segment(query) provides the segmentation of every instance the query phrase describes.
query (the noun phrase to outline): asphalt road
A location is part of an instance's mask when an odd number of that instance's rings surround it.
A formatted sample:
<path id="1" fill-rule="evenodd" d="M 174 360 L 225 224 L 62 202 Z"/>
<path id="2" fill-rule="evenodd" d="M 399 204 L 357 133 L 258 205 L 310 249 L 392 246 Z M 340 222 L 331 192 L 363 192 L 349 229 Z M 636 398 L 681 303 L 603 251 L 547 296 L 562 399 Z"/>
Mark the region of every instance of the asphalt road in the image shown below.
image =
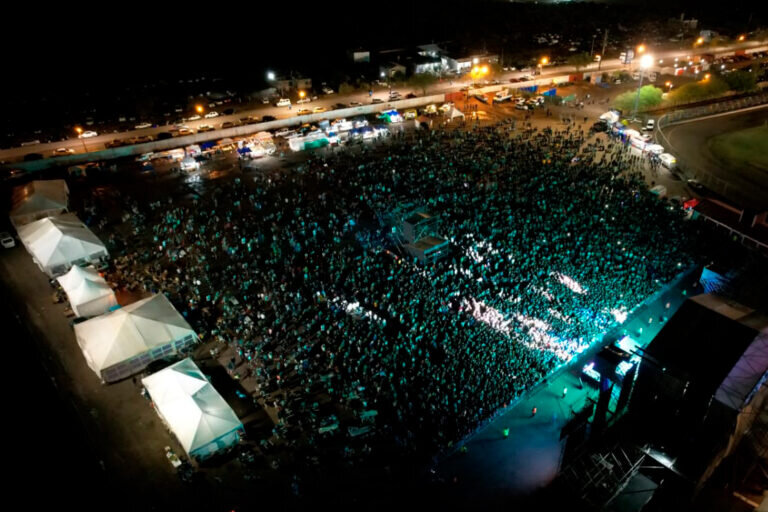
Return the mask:
<path id="1" fill-rule="evenodd" d="M 25 154 L 38 153 L 48 158 L 53 151 L 59 148 L 68 148 L 80 153 L 105 149 L 105 144 L 115 139 L 124 139 L 167 132 L 173 127 L 168 124 L 146 129 L 107 133 L 102 133 L 95 137 L 84 139 L 72 138 L 67 140 L 40 144 L 31 146 L 0 150 L 0 161 L 19 161 Z M 218 129 L 226 121 L 237 123 L 241 118 L 249 116 L 263 117 L 268 114 L 279 119 L 293 117 L 300 108 L 312 109 L 319 106 L 330 109 L 334 103 L 343 103 L 348 104 L 352 101 L 357 101 L 363 104 L 369 104 L 372 98 L 364 92 L 341 96 L 337 94 L 319 96 L 317 100 L 301 105 L 294 104 L 292 108 L 269 105 L 260 105 L 253 109 L 239 111 L 231 115 L 185 122 L 186 126 L 195 131 L 202 125 L 210 125 Z M 655 51 L 653 55 L 659 59 L 671 59 L 704 53 L 722 53 L 732 51 L 736 48 L 750 48 L 761 47 L 765 42 L 755 41 L 737 45 L 696 49 L 668 49 Z M 427 89 L 426 95 L 458 91 L 462 86 L 471 85 L 468 81 L 453 81 L 445 80 Z M 547 66 L 546 72 L 535 78 L 539 79 L 558 76 L 574 72 L 574 66 Z M 609 72 L 627 68 L 616 59 L 606 59 L 601 66 L 601 71 Z M 497 77 L 502 83 L 508 83 L 510 78 L 519 78 L 532 72 L 507 72 Z M 411 92 L 421 96 L 422 92 L 411 87 L 395 88 L 404 97 Z M 372 96 L 387 100 L 388 88 L 378 88 Z M 591 71 L 597 69 L 598 63 L 592 63 L 580 71 Z M 222 111 L 231 105 L 221 105 Z M 85 130 L 92 129 L 84 125 Z M 526 85 L 518 83 L 517 87 Z"/>
<path id="2" fill-rule="evenodd" d="M 670 150 L 677 158 L 685 173 L 694 175 L 696 179 L 715 192 L 732 201 L 748 207 L 760 210 L 768 208 L 768 173 L 757 168 L 747 166 L 743 167 L 728 165 L 716 158 L 709 149 L 707 142 L 710 138 L 722 134 L 762 125 L 768 121 L 768 105 L 756 109 L 740 112 L 720 114 L 671 126 L 663 131 L 669 143 Z"/>

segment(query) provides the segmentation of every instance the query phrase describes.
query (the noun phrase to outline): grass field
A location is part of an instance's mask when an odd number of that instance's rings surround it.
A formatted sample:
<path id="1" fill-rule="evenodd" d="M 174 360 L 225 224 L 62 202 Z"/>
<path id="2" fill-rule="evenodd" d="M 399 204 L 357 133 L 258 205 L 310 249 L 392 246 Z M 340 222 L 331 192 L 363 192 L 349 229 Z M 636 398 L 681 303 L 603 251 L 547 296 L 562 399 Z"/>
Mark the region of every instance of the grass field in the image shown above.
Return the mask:
<path id="1" fill-rule="evenodd" d="M 725 164 L 741 168 L 750 167 L 757 168 L 768 172 L 768 124 L 716 136 L 708 140 L 708 145 L 712 153 Z"/>

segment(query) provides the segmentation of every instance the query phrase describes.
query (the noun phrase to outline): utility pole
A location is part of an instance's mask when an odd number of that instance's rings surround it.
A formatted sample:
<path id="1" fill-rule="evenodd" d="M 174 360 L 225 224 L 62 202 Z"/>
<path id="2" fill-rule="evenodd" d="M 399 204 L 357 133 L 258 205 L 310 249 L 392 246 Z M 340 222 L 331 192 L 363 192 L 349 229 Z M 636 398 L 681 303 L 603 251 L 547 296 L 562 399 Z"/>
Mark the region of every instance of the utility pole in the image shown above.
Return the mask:
<path id="1" fill-rule="evenodd" d="M 598 63 L 598 71 L 599 69 L 600 71 L 602 62 L 605 58 L 605 51 L 606 49 L 609 30 L 607 28 L 605 31 L 604 38 L 601 55 L 600 56 L 600 60 Z"/>

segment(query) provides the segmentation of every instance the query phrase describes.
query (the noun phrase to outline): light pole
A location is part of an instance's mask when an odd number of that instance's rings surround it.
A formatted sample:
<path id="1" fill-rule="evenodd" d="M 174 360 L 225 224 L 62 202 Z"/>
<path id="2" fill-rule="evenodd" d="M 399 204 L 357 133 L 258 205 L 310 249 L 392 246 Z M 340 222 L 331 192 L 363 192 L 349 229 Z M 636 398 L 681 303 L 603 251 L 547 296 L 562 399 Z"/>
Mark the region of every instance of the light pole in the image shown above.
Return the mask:
<path id="1" fill-rule="evenodd" d="M 634 104 L 633 115 L 633 119 L 635 119 L 638 111 L 640 90 L 641 89 L 645 70 L 649 68 L 653 62 L 653 56 L 646 54 L 641 57 L 640 62 L 640 81 L 638 87 Z"/>
<path id="2" fill-rule="evenodd" d="M 546 56 L 541 58 L 538 64 L 539 70 L 539 77 L 543 72 L 543 66 L 547 64 L 548 64 L 548 56 L 547 58 Z"/>
<path id="3" fill-rule="evenodd" d="M 83 130 L 81 127 L 78 126 L 74 128 L 83 145 L 84 151 L 84 153 L 87 153 L 87 149 L 86 147 L 85 140 L 82 136 Z"/>

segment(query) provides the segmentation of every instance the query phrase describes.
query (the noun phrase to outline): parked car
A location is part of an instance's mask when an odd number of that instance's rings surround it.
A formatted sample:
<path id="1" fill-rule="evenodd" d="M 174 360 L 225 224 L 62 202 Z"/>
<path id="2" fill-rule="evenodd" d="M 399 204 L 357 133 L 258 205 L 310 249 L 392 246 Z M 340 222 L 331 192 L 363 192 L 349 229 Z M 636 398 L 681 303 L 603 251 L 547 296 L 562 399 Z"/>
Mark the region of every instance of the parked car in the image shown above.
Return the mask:
<path id="1" fill-rule="evenodd" d="M 417 97 L 417 95 L 413 93 L 410 93 L 406 95 L 406 99 L 412 99 Z"/>
<path id="2" fill-rule="evenodd" d="M 348 104 L 351 106 L 361 106 L 362 104 L 360 102 L 354 101 L 352 101 Z"/>
<path id="3" fill-rule="evenodd" d="M 643 129 L 645 131 L 653 131 L 655 127 L 655 120 L 653 119 L 649 119 Z"/>
<path id="4" fill-rule="evenodd" d="M 234 127 L 234 123 L 232 122 L 223 122 L 221 126 L 222 129 L 225 129 Z"/>
<path id="5" fill-rule="evenodd" d="M 313 113 L 323 113 L 327 111 L 328 110 L 324 107 L 320 106 L 319 107 L 315 107 L 313 110 Z"/>
<path id="6" fill-rule="evenodd" d="M 164 140 L 171 139 L 173 136 L 173 134 L 169 132 L 161 132 L 157 134 L 157 140 Z"/>
<path id="7" fill-rule="evenodd" d="M 286 98 L 282 98 L 278 100 L 276 104 L 277 107 L 284 107 L 291 106 L 291 102 L 290 99 Z"/>
<path id="8" fill-rule="evenodd" d="M 235 113 L 235 109 L 233 108 L 228 108 L 224 110 L 223 110 L 222 114 L 225 115 L 231 115 Z"/>
<path id="9" fill-rule="evenodd" d="M 383 100 L 379 98 L 372 98 L 371 104 L 377 104 L 384 103 L 384 100 Z"/>
<path id="10" fill-rule="evenodd" d="M 0 245 L 7 249 L 15 247 L 16 243 L 14 238 L 7 232 L 0 232 Z"/>
<path id="11" fill-rule="evenodd" d="M 262 97 L 262 104 L 269 104 L 270 102 L 270 101 L 268 97 L 264 97 L 263 99 Z"/>
<path id="12" fill-rule="evenodd" d="M 329 87 L 323 87 L 322 90 L 323 93 L 326 94 L 334 94 L 334 90 Z"/>
<path id="13" fill-rule="evenodd" d="M 201 118 L 201 116 L 196 114 L 186 119 L 186 121 L 193 121 L 200 120 Z"/>
<path id="14" fill-rule="evenodd" d="M 273 116 L 269 115 L 266 115 L 262 117 L 262 122 L 267 122 L 274 121 L 277 119 Z"/>
<path id="15" fill-rule="evenodd" d="M 347 108 L 347 105 L 343 103 L 337 103 L 333 105 L 333 109 L 342 109 Z"/>
<path id="16" fill-rule="evenodd" d="M 198 133 L 206 132 L 215 130 L 214 129 L 213 126 L 209 125 L 202 125 L 198 127 Z"/>
<path id="17" fill-rule="evenodd" d="M 90 131 L 91 130 L 83 132 L 79 136 L 79 138 L 90 138 L 98 136 L 98 133 L 95 131 Z"/>
<path id="18" fill-rule="evenodd" d="M 308 97 L 306 97 L 296 101 L 296 104 L 301 104 L 308 103 L 312 100 Z"/>
<path id="19" fill-rule="evenodd" d="M 144 122 L 146 123 L 142 123 L 135 126 L 134 129 L 143 129 L 149 128 L 153 127 L 151 123 L 148 123 Z"/>
<path id="20" fill-rule="evenodd" d="M 178 132 L 179 136 L 185 136 L 194 134 L 194 131 L 188 128 L 180 128 Z"/>
<path id="21" fill-rule="evenodd" d="M 57 149 L 53 151 L 53 156 L 60 156 L 72 154 L 75 152 L 74 149 L 68 148 L 57 148 Z"/>
<path id="22" fill-rule="evenodd" d="M 677 163 L 676 158 L 672 155 L 668 153 L 662 153 L 659 157 L 661 164 L 665 167 L 670 170 L 675 168 Z"/>
<path id="23" fill-rule="evenodd" d="M 299 110 L 298 109 L 297 114 L 298 116 L 310 114 L 313 113 L 308 109 L 304 108 Z"/>
<path id="24" fill-rule="evenodd" d="M 107 149 L 118 147 L 122 146 L 124 144 L 122 140 L 116 139 L 113 140 L 108 142 L 105 145 Z"/>
<path id="25" fill-rule="evenodd" d="M 206 113 L 204 117 L 207 119 L 215 118 L 219 116 L 219 113 L 215 111 L 211 111 L 207 113 Z"/>

